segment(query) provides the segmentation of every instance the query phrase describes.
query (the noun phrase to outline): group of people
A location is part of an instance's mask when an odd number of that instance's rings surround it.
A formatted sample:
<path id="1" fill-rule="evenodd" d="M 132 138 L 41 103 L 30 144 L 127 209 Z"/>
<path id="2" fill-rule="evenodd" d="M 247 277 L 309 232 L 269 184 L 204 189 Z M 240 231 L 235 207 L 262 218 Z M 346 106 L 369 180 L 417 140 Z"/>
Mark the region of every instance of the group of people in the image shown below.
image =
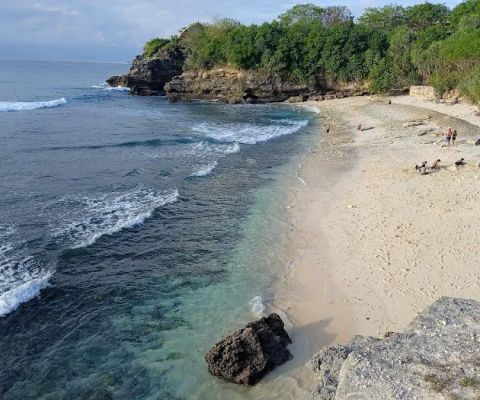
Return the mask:
<path id="1" fill-rule="evenodd" d="M 429 170 L 432 171 L 440 169 L 440 164 L 441 160 L 439 159 L 437 159 L 437 160 L 433 162 L 431 166 L 428 166 L 428 162 L 426 161 L 422 162 L 420 165 L 416 164 L 415 167 L 415 169 L 422 175 L 427 175 Z"/>
<path id="2" fill-rule="evenodd" d="M 429 166 L 427 161 L 415 165 L 415 169 L 422 175 L 425 175 L 432 171 L 440 169 L 440 164 L 441 160 L 437 158 L 437 160 L 433 162 L 431 166 Z M 445 139 L 447 145 L 454 145 L 458 135 L 457 130 L 453 129 L 449 127 L 446 132 Z M 461 158 L 454 163 L 455 166 L 462 166 L 466 164 L 465 159 Z"/>
<path id="3" fill-rule="evenodd" d="M 421 175 L 425 175 L 432 171 L 439 170 L 440 168 L 440 164 L 441 160 L 437 158 L 437 160 L 433 162 L 431 166 L 428 166 L 428 162 L 426 161 L 422 162 L 420 165 L 416 164 L 415 168 Z M 456 167 L 465 165 L 466 163 L 464 158 L 460 158 L 462 159 L 457 160 L 454 164 Z"/>
<path id="4" fill-rule="evenodd" d="M 457 130 L 453 129 L 450 126 L 447 131 L 445 140 L 447 144 L 448 145 L 453 144 L 451 145 L 455 145 L 455 142 L 457 138 Z"/>

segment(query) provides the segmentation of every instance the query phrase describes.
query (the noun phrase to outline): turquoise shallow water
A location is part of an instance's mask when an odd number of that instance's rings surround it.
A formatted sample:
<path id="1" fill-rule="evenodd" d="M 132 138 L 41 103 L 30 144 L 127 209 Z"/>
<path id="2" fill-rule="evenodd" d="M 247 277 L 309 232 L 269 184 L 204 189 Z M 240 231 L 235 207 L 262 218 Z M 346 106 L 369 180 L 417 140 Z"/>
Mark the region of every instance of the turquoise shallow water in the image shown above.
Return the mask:
<path id="1" fill-rule="evenodd" d="M 287 225 L 284 214 L 285 190 L 298 157 L 304 153 L 311 136 L 313 113 L 285 106 L 170 105 L 163 98 L 140 98 L 102 85 L 104 78 L 127 69 L 125 65 L 58 63 L 0 62 L 0 194 L 0 398 L 5 399 L 166 399 L 280 398 L 267 390 L 246 391 L 221 382 L 209 376 L 202 356 L 222 335 L 245 324 L 263 310 L 259 295 L 267 305 L 273 294 L 273 284 L 284 268 Z"/>

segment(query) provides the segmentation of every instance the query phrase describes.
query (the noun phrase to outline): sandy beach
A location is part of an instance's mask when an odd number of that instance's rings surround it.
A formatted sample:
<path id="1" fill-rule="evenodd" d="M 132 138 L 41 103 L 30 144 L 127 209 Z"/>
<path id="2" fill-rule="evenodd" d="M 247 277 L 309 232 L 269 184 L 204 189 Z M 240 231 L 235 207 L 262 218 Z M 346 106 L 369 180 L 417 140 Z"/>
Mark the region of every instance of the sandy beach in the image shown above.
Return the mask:
<path id="1" fill-rule="evenodd" d="M 480 118 L 474 114 L 475 107 L 466 104 L 446 105 L 404 96 L 393 98 L 391 105 L 382 97 L 356 97 L 308 104 L 309 107 L 318 107 L 324 123 L 318 141 L 298 170 L 298 184 L 292 190 L 288 207 L 293 257 L 286 278 L 279 286 L 274 306 L 286 313 L 294 323 L 294 336 L 303 338 L 305 353 L 317 351 L 325 345 L 344 342 L 355 334 L 381 336 L 387 332 L 401 330 L 423 309 L 441 296 L 453 296 L 480 300 L 480 248 L 479 209 L 480 179 L 480 148 L 471 142 L 480 132 Z M 424 176 L 415 171 L 415 164 L 427 160 L 429 164 L 441 158 L 441 169 Z M 459 135 L 456 146 L 445 147 L 441 145 L 442 133 L 450 126 L 458 130 Z M 451 165 L 463 156 L 468 164 L 457 169 Z M 366 130 L 357 131 L 358 123 Z"/>

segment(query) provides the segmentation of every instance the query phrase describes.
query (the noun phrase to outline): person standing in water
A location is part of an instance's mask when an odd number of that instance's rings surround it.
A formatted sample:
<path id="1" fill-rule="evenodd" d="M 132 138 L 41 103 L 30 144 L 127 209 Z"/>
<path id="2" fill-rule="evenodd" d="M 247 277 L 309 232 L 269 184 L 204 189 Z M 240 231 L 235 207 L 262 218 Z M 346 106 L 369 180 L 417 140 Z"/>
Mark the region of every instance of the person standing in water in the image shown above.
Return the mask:
<path id="1" fill-rule="evenodd" d="M 457 130 L 453 130 L 452 137 L 451 136 L 452 144 L 453 145 L 455 145 L 455 143 L 457 136 Z"/>

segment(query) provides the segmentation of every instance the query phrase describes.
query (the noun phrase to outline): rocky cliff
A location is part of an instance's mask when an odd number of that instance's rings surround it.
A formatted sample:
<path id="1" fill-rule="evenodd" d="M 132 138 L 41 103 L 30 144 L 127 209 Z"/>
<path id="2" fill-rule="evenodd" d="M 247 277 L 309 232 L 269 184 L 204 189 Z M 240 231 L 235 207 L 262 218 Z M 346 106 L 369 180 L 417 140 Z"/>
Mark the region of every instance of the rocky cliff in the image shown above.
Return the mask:
<path id="1" fill-rule="evenodd" d="M 122 76 L 113 76 L 106 81 L 112 86 L 124 86 L 129 87 L 132 94 L 147 96 L 165 94 L 164 87 L 172 78 L 182 73 L 185 59 L 184 49 L 180 44 L 162 50 L 155 57 L 149 58 L 145 58 L 141 55 L 137 56 L 133 61 L 132 65 L 128 73 Z"/>
<path id="2" fill-rule="evenodd" d="M 196 71 L 186 72 L 181 75 L 176 77 L 165 86 L 166 94 L 171 101 L 189 101 L 197 99 L 233 103 L 249 102 L 254 103 L 277 102 L 284 101 L 295 96 L 306 96 L 310 91 L 308 87 L 300 85 L 294 85 L 276 78 L 271 77 L 264 73 L 256 71 L 246 71 L 224 68 L 220 68 L 206 71 Z"/>
<path id="3" fill-rule="evenodd" d="M 313 398 L 319 400 L 340 400 L 437 399 L 480 399 L 480 303 L 476 301 L 450 298 L 442 298 L 417 317 L 403 333 L 388 333 L 384 339 L 356 337 L 349 343 L 324 349 L 311 360 L 310 365 L 319 375 L 319 384 L 314 393 Z"/>

